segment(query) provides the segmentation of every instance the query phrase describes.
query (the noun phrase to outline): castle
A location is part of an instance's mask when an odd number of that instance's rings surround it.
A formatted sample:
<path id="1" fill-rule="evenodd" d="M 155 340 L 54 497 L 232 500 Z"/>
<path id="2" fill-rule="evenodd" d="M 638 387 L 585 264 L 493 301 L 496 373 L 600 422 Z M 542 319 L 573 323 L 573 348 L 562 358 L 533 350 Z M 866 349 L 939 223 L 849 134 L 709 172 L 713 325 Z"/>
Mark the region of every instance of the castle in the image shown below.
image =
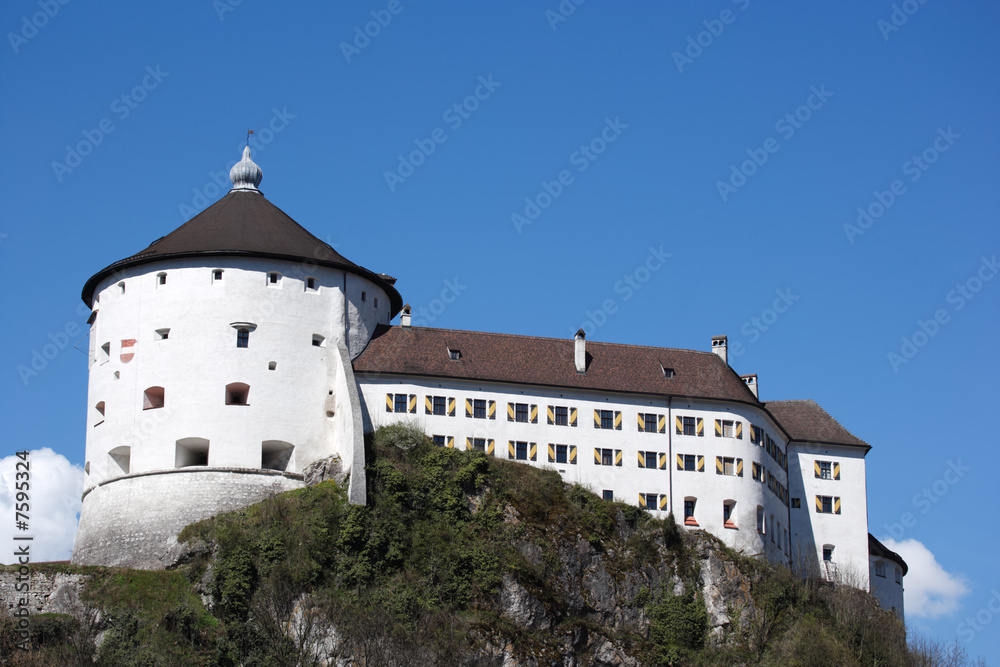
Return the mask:
<path id="1" fill-rule="evenodd" d="M 104 268 L 86 282 L 81 298 L 91 308 L 87 438 L 83 503 L 72 562 L 154 569 L 170 566 L 181 551 L 175 537 L 186 524 L 305 485 L 304 472 L 311 463 L 339 456 L 352 504 L 366 502 L 364 433 L 398 421 L 421 427 L 439 446 L 471 450 L 555 470 L 569 483 L 579 483 L 610 500 L 620 500 L 715 535 L 734 549 L 872 592 L 902 619 L 904 561 L 868 533 L 865 458 L 870 448 L 812 401 L 759 401 L 756 375 L 739 376 L 727 363 L 727 338 L 715 335 L 707 352 L 587 341 L 583 331 L 566 340 L 413 326 L 393 278 L 353 264 L 273 205 L 257 190 L 263 176 L 247 148 L 229 175 L 234 187 L 219 201 L 140 252 Z"/>

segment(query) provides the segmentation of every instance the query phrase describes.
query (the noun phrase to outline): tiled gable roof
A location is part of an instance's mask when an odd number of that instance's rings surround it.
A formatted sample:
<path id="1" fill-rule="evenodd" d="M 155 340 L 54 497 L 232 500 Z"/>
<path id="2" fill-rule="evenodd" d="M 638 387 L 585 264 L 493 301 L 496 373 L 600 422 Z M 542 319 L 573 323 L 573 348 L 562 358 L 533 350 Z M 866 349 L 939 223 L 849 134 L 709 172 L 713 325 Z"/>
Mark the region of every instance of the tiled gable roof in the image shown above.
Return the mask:
<path id="1" fill-rule="evenodd" d="M 797 441 L 836 444 L 862 447 L 869 449 L 870 445 L 853 435 L 813 400 L 788 400 L 786 401 L 768 401 L 764 405 L 793 439 Z"/>
<path id="2" fill-rule="evenodd" d="M 758 401 L 735 372 L 716 353 L 586 341 L 587 362 L 585 374 L 575 371 L 575 340 L 430 328 L 379 325 L 366 349 L 354 362 L 355 373 L 423 376 L 618 392 L 730 400 L 759 406 Z M 458 360 L 450 359 L 449 349 L 461 352 Z M 673 369 L 674 377 L 666 378 L 663 368 Z"/>

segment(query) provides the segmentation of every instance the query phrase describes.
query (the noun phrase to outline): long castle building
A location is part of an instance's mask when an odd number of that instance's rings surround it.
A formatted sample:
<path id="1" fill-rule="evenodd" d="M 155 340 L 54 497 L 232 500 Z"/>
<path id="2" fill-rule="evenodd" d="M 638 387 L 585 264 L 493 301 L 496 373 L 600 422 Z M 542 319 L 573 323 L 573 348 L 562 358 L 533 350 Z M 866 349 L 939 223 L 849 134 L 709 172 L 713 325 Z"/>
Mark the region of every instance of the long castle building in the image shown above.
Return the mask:
<path id="1" fill-rule="evenodd" d="M 587 341 L 582 330 L 571 340 L 416 327 L 391 277 L 353 264 L 269 202 L 258 189 L 263 174 L 247 150 L 230 173 L 234 189 L 213 205 L 149 247 L 98 272 L 85 284 L 82 297 L 91 309 L 89 398 L 83 506 L 72 562 L 156 569 L 170 566 L 181 551 L 175 537 L 185 525 L 305 485 L 304 472 L 311 463 L 337 456 L 348 476 L 350 502 L 366 501 L 364 432 L 399 421 L 421 427 L 439 446 L 469 450 L 557 471 L 567 483 L 578 483 L 611 500 L 620 500 L 715 535 L 736 550 L 872 592 L 902 618 L 904 561 L 868 534 L 865 458 L 871 446 L 850 433 L 812 400 L 759 401 L 756 375 L 740 376 L 728 365 L 726 336 L 714 336 L 708 352 Z"/>

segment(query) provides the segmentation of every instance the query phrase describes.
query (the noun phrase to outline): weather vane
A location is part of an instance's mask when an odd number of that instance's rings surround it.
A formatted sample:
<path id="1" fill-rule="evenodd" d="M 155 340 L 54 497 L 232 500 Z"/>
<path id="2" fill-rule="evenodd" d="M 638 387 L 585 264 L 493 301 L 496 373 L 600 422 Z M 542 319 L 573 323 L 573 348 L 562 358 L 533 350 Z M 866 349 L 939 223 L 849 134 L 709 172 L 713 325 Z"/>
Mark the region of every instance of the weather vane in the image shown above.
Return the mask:
<path id="1" fill-rule="evenodd" d="M 247 148 L 249 145 L 249 139 L 250 135 L 254 134 L 253 130 L 249 130 L 247 131 L 246 144 Z"/>

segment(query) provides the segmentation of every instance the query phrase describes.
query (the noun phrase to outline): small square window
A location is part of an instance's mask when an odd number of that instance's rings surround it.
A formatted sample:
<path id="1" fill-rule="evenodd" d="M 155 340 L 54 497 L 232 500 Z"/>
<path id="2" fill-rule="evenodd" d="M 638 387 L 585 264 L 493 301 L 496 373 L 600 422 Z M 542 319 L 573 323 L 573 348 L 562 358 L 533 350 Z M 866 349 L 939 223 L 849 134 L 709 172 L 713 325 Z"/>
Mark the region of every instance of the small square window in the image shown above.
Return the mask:
<path id="1" fill-rule="evenodd" d="M 603 500 L 608 501 L 614 501 L 614 495 L 612 490 L 603 490 L 602 495 Z"/>
<path id="2" fill-rule="evenodd" d="M 799 509 L 801 506 L 801 502 L 800 498 L 791 498 L 791 508 L 795 509 Z"/>
<path id="3" fill-rule="evenodd" d="M 223 270 L 221 269 L 215 269 L 217 270 L 213 270 L 213 281 L 216 282 L 221 281 L 223 277 Z"/>
<path id="4" fill-rule="evenodd" d="M 308 277 L 306 280 L 306 286 L 308 290 L 317 290 L 317 282 L 316 278 L 312 277 Z"/>

